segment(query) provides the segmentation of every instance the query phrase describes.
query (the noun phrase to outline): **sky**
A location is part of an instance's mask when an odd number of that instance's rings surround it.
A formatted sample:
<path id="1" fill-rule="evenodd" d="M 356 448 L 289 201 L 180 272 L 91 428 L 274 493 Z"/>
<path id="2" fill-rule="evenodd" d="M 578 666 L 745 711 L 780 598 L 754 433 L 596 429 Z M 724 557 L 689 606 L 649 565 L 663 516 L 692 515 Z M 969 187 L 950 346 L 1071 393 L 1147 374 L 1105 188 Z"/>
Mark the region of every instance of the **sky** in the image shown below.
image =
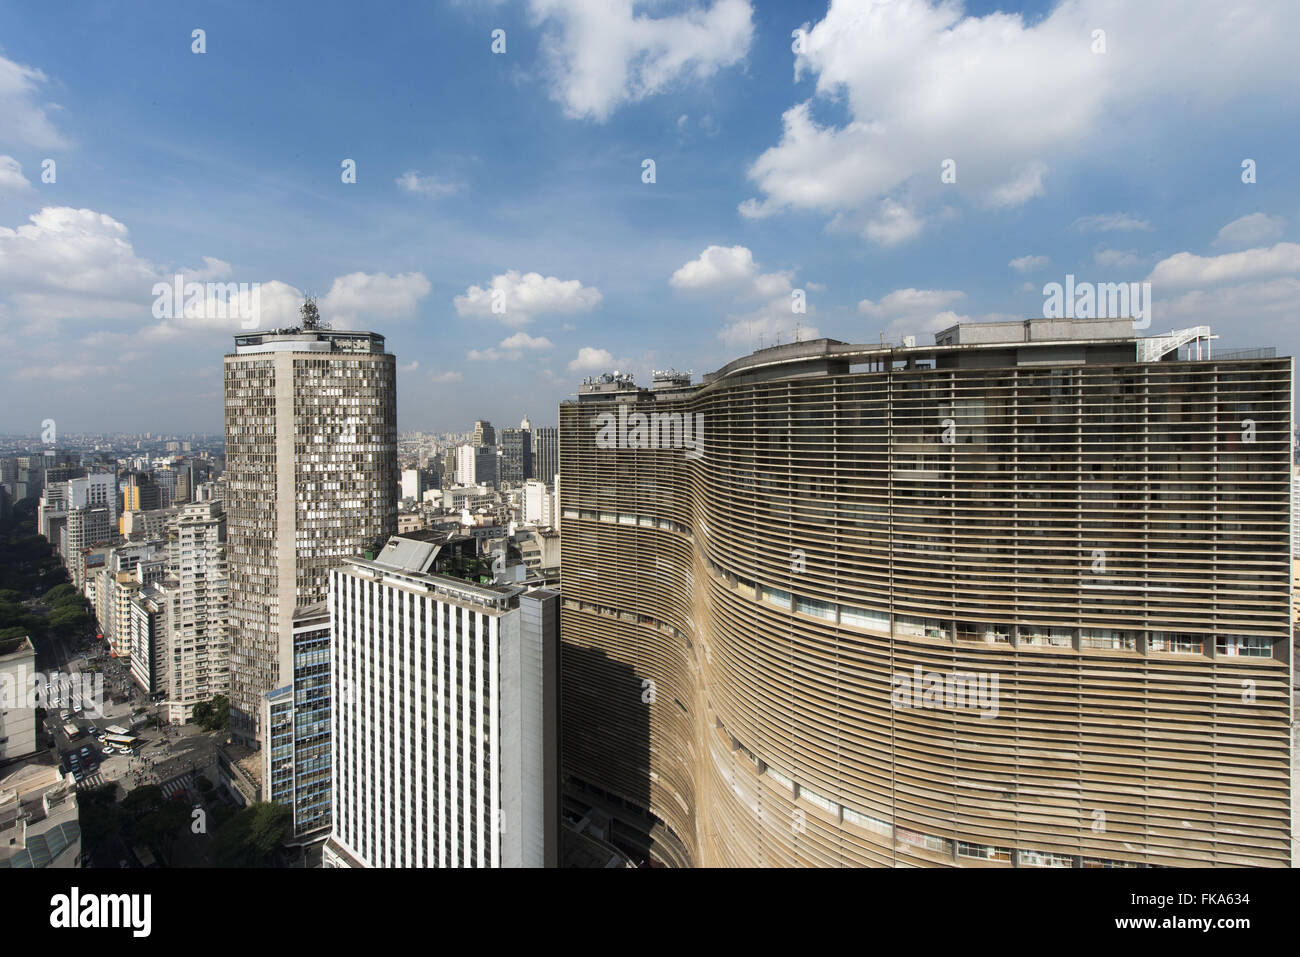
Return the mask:
<path id="1" fill-rule="evenodd" d="M 823 335 L 851 342 L 919 341 L 956 322 L 1042 316 L 1049 282 L 1151 282 L 1151 333 L 1208 323 L 1224 347 L 1300 348 L 1300 94 L 1294 61 L 1300 6 L 1292 0 L 1066 0 L 1062 2 L 535 0 L 395 4 L 246 2 L 0 4 L 0 431 L 37 435 L 51 417 L 62 432 L 222 430 L 222 359 L 240 330 L 291 325 L 306 293 L 334 327 L 379 331 L 397 358 L 400 430 L 466 430 L 476 419 L 556 425 L 558 407 L 586 376 L 619 369 L 647 385 L 652 368 L 710 371 L 760 346 Z M 221 316 L 212 303 L 166 304 L 155 286 L 183 282 L 247 283 L 258 291 L 256 315 Z"/>

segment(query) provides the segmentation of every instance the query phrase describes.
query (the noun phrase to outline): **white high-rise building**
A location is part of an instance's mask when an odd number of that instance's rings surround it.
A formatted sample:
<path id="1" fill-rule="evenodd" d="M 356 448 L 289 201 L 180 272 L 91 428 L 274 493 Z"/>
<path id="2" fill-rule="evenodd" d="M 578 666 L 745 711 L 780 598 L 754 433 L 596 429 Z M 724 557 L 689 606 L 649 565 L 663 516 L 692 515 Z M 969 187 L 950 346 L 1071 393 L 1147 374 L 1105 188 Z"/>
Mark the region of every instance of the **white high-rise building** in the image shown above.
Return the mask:
<path id="1" fill-rule="evenodd" d="M 544 527 L 551 527 L 555 525 L 553 498 L 545 482 L 537 479 L 530 479 L 525 483 L 522 497 L 523 511 L 523 523 L 534 524 Z"/>
<path id="2" fill-rule="evenodd" d="M 404 469 L 401 473 L 401 498 L 404 501 L 408 500 L 421 501 L 425 487 L 424 474 L 421 470 L 417 469 Z"/>
<path id="3" fill-rule="evenodd" d="M 392 538 L 374 561 L 348 560 L 331 572 L 329 603 L 333 641 L 330 666 L 333 677 L 333 830 L 325 855 L 329 866 L 434 867 L 555 866 L 558 849 L 558 777 L 555 700 L 558 662 L 559 593 L 513 585 L 481 585 L 438 572 L 476 565 L 472 540 L 429 533 Z"/>
<path id="4" fill-rule="evenodd" d="M 168 575 L 174 580 L 172 614 L 169 620 L 171 649 L 166 707 L 168 720 L 177 724 L 189 721 L 195 704 L 229 692 L 229 649 L 228 620 L 229 585 L 226 553 L 227 519 L 220 501 L 208 501 L 183 506 L 169 529 Z"/>

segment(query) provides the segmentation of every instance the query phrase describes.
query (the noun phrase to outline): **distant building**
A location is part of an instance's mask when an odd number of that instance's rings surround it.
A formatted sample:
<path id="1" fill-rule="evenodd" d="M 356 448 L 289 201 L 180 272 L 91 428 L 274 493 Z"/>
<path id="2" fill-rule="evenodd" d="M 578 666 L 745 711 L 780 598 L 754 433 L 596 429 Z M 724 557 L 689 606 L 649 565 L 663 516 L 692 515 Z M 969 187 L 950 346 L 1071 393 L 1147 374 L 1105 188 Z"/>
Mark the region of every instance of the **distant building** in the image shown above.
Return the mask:
<path id="1" fill-rule="evenodd" d="M 401 472 L 401 498 L 404 501 L 408 500 L 421 501 L 425 487 L 425 479 L 424 472 L 420 469 L 406 469 Z"/>
<path id="2" fill-rule="evenodd" d="M 500 481 L 504 483 L 519 483 L 531 477 L 532 451 L 531 446 L 531 432 L 523 430 L 506 428 L 501 432 Z"/>
<path id="3" fill-rule="evenodd" d="M 495 446 L 463 445 L 458 448 L 456 476 L 456 484 L 461 485 L 494 484 L 498 481 L 497 470 L 497 454 Z"/>
<path id="4" fill-rule="evenodd" d="M 532 431 L 533 461 L 532 477 L 552 485 L 559 470 L 559 437 L 557 428 L 539 428 Z"/>
<path id="5" fill-rule="evenodd" d="M 495 431 L 491 423 L 485 420 L 480 420 L 475 422 L 473 434 L 472 444 L 476 446 L 496 446 L 496 441 Z"/>
<path id="6" fill-rule="evenodd" d="M 553 497 L 545 482 L 537 479 L 530 479 L 525 483 L 522 502 L 523 523 L 551 527 L 557 524 L 554 509 Z"/>

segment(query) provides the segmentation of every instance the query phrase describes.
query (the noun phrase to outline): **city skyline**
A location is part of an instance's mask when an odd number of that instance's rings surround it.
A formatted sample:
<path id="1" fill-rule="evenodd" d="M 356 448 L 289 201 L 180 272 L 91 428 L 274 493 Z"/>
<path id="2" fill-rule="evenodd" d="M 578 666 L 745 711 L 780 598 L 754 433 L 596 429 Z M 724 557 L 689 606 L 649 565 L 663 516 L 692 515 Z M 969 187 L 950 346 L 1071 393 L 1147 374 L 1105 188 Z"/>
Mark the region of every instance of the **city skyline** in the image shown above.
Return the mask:
<path id="1" fill-rule="evenodd" d="M 1178 31 L 1167 31 L 1167 4 L 978 2 L 946 7 L 920 1 L 877 11 L 864 0 L 765 6 L 740 0 L 671 4 L 636 18 L 620 3 L 598 27 L 594 4 L 525 1 L 397 11 L 378 29 L 389 54 L 373 59 L 352 44 L 350 5 L 322 3 L 312 19 L 247 3 L 199 12 L 161 9 L 144 24 L 86 11 L 94 30 L 63 31 L 56 7 L 15 8 L 0 48 L 0 370 L 17 387 L 0 413 L 0 430 L 27 432 L 49 417 L 70 433 L 112 428 L 112 407 L 143 369 L 169 401 L 143 409 L 142 430 L 218 431 L 221 387 L 207 360 L 241 325 L 215 316 L 157 318 L 158 282 L 261 283 L 261 330 L 290 324 L 302 293 L 316 293 L 327 321 L 385 333 L 399 364 L 400 429 L 442 430 L 478 417 L 511 423 L 529 409 L 539 422 L 591 372 L 720 367 L 726 357 L 799 334 L 862 342 L 926 336 L 952 320 L 1041 316 L 1049 282 L 1151 282 L 1154 330 L 1211 323 L 1230 346 L 1272 345 L 1289 355 L 1300 343 L 1287 311 L 1300 289 L 1300 183 L 1283 171 L 1298 148 L 1296 88 L 1285 81 L 1297 9 L 1261 0 L 1228 16 L 1215 5 L 1177 5 Z M 960 35 L 963 73 L 949 69 L 940 39 Z M 878 71 L 896 56 L 907 67 L 884 93 Z M 104 69 L 120 75 L 130 96 L 95 80 Z M 790 311 L 793 292 L 802 291 L 807 312 Z M 851 29 L 871 15 L 874 31 Z"/>

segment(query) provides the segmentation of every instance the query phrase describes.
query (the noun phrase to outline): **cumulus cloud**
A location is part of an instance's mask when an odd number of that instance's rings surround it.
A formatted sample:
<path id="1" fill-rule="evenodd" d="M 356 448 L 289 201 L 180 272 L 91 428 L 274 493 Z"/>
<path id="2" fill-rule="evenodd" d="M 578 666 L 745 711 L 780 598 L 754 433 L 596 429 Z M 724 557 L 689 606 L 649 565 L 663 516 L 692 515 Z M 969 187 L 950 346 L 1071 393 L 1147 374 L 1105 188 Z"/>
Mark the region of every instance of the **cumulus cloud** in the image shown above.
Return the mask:
<path id="1" fill-rule="evenodd" d="M 430 293 L 431 285 L 421 271 L 391 276 L 385 273 L 368 274 L 361 271 L 334 278 L 329 292 L 318 302 L 323 319 L 348 326 L 362 316 L 369 318 L 396 319 L 406 318 L 415 314 L 418 302 Z"/>
<path id="2" fill-rule="evenodd" d="M 531 19 L 543 29 L 540 48 L 553 98 L 563 105 L 567 116 L 606 121 L 620 105 L 646 98 L 685 81 L 707 79 L 718 70 L 738 63 L 748 51 L 753 32 L 752 11 L 749 0 L 715 0 L 711 3 L 689 2 L 683 12 L 654 17 L 631 0 L 530 0 Z"/>
<path id="3" fill-rule="evenodd" d="M 878 212 L 867 221 L 863 234 L 868 240 L 884 246 L 891 246 L 910 240 L 921 232 L 924 223 L 912 211 L 900 204 L 891 200 L 886 200 L 880 206 Z"/>
<path id="4" fill-rule="evenodd" d="M 761 272 L 751 250 L 739 245 L 728 247 L 710 245 L 695 259 L 676 269 L 668 283 L 678 290 L 693 292 L 730 292 L 742 297 L 769 297 L 789 293 L 792 287 L 793 271 Z"/>
<path id="5" fill-rule="evenodd" d="M 31 215 L 27 224 L 14 228 L 0 227 L 0 295 L 6 295 L 13 313 L 33 322 L 62 319 L 148 317 L 152 298 L 151 287 L 164 271 L 136 254 L 130 242 L 127 227 L 110 216 L 87 209 L 47 207 Z"/>
<path id="6" fill-rule="evenodd" d="M 569 372 L 587 372 L 613 371 L 615 364 L 615 360 L 611 353 L 606 350 L 592 347 L 582 347 L 575 358 L 568 363 Z"/>
<path id="7" fill-rule="evenodd" d="M 22 172 L 21 164 L 11 156 L 0 154 L 0 191 L 19 192 L 29 190 L 31 185 Z"/>
<path id="8" fill-rule="evenodd" d="M 480 361 L 500 360 L 505 359 L 516 360 L 522 357 L 524 351 L 539 351 L 553 348 L 553 343 L 545 337 L 531 337 L 522 331 L 502 340 L 496 347 L 483 350 L 469 350 L 466 357 L 471 360 Z"/>
<path id="9" fill-rule="evenodd" d="M 597 288 L 583 286 L 578 279 L 564 280 L 554 277 L 545 277 L 535 272 L 522 274 L 515 269 L 494 277 L 486 287 L 471 285 L 464 294 L 454 297 L 454 307 L 461 317 L 496 318 L 508 325 L 516 327 L 526 325 L 538 314 L 568 314 L 590 311 L 601 301 L 602 295 Z"/>
<path id="10" fill-rule="evenodd" d="M 1256 212 L 1239 218 L 1223 226 L 1218 232 L 1214 245 L 1235 247 L 1248 246 L 1271 241 L 1281 237 L 1286 221 L 1280 216 L 1270 216 L 1261 212 Z"/>
<path id="11" fill-rule="evenodd" d="M 396 184 L 404 191 L 434 198 L 438 198 L 453 194 L 459 189 L 459 185 L 452 182 L 441 180 L 437 177 L 421 175 L 415 171 L 408 170 L 396 179 Z"/>
<path id="12" fill-rule="evenodd" d="M 1213 285 L 1285 275 L 1300 275 L 1300 244 L 1283 242 L 1270 247 L 1263 247 L 1209 257 L 1182 252 L 1166 258 L 1157 263 L 1147 278 L 1157 290 Z"/>
<path id="13" fill-rule="evenodd" d="M 1030 273 L 1043 268 L 1050 263 L 1049 257 L 1041 255 L 1026 255 L 1010 260 L 1009 266 L 1019 272 L 1024 273 Z"/>
<path id="14" fill-rule="evenodd" d="M 957 290 L 917 289 L 911 287 L 892 291 L 878 301 L 863 299 L 858 304 L 858 313 L 884 324 L 884 332 L 887 339 L 896 340 L 905 335 L 921 335 L 940 331 L 960 322 L 971 321 L 969 316 L 956 313 L 952 307 L 965 298 L 965 293 Z"/>
<path id="15" fill-rule="evenodd" d="M 5 144 L 20 144 L 42 149 L 65 148 L 69 143 L 55 128 L 46 114 L 45 108 L 38 102 L 38 88 L 47 82 L 47 76 L 40 70 L 19 64 L 0 55 L 0 134 Z"/>
<path id="16" fill-rule="evenodd" d="M 965 5 L 954 0 L 832 0 L 823 18 L 809 29 L 795 57 L 795 77 L 815 76 L 815 95 L 784 112 L 780 140 L 756 158 L 747 172 L 758 193 L 741 204 L 741 213 L 756 217 L 786 210 L 813 210 L 833 215 L 848 213 L 876 221 L 875 234 L 892 240 L 909 232 L 880 225 L 886 200 L 905 207 L 915 221 L 926 219 L 926 206 L 953 192 L 986 206 L 1015 207 L 1045 192 L 1051 163 L 1087 161 L 1100 151 L 1128 149 L 1127 139 L 1102 123 L 1121 123 L 1169 96 L 1205 109 L 1287 82 L 1294 54 L 1290 40 L 1300 25 L 1300 9 L 1285 0 L 1258 0 L 1247 10 L 1163 0 L 1135 4 L 1109 0 L 1076 0 L 1055 4 L 1047 15 L 1031 21 L 1017 13 L 966 14 Z M 1092 30 L 1103 25 L 1110 41 L 1105 55 L 1092 53 Z M 953 160 L 956 180 L 945 184 L 940 174 L 947 159 Z"/>

